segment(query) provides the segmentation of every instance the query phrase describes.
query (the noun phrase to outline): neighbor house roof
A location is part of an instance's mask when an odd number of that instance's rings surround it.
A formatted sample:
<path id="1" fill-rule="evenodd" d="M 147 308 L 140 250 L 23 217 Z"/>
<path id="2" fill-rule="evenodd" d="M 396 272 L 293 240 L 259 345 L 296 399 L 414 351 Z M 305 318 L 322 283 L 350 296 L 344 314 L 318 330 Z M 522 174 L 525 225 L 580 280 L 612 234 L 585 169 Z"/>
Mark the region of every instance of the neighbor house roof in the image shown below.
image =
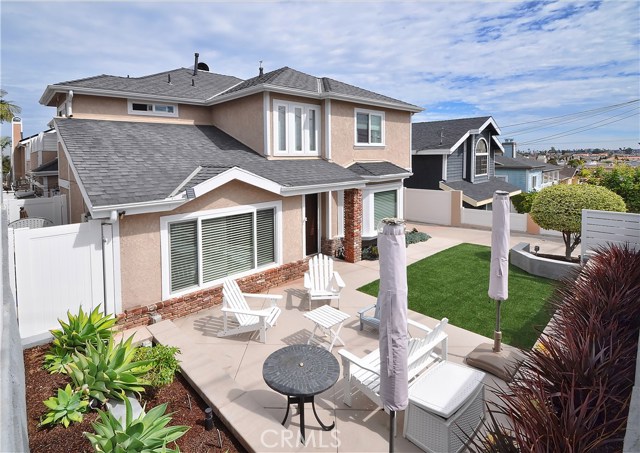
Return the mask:
<path id="1" fill-rule="evenodd" d="M 408 177 L 412 175 L 411 172 L 390 162 L 384 161 L 379 162 L 355 162 L 346 168 L 359 175 L 366 180 L 377 181 L 390 178 L 397 179 L 400 177 Z"/>
<path id="2" fill-rule="evenodd" d="M 562 167 L 559 172 L 560 173 L 560 177 L 564 179 L 573 178 L 577 172 L 577 168 L 573 167 L 565 166 L 567 167 Z"/>
<path id="3" fill-rule="evenodd" d="M 500 131 L 497 125 L 491 116 L 484 116 L 482 117 L 468 118 L 449 120 L 426 122 L 412 123 L 412 151 L 416 154 L 428 154 L 430 151 L 437 154 L 447 154 L 456 150 L 470 134 L 482 132 L 486 127 L 492 126 L 496 135 L 500 135 Z M 501 150 L 502 146 L 497 140 L 493 140 Z"/>
<path id="4" fill-rule="evenodd" d="M 458 190 L 463 192 L 463 201 L 464 201 L 476 207 L 482 206 L 492 202 L 495 191 L 499 190 L 508 192 L 510 197 L 521 193 L 521 189 L 502 180 L 497 178 L 490 178 L 488 181 L 480 183 L 472 183 L 464 180 L 458 181 L 441 181 L 439 184 L 441 189 L 446 190 Z"/>
<path id="5" fill-rule="evenodd" d="M 76 93 L 110 96 L 171 100 L 178 102 L 208 105 L 263 91 L 277 91 L 311 97 L 339 99 L 394 108 L 416 112 L 423 111 L 421 107 L 329 78 L 312 76 L 288 67 L 283 67 L 243 81 L 236 77 L 212 73 L 200 70 L 195 76 L 192 69 L 181 68 L 141 77 L 123 77 L 108 75 L 102 75 L 49 85 L 40 99 L 40 103 L 48 105 L 56 92 L 67 92 L 72 89 Z"/>
<path id="6" fill-rule="evenodd" d="M 35 173 L 43 173 L 48 172 L 57 173 L 58 171 L 58 159 L 57 157 L 53 159 L 53 160 L 43 164 L 30 171 L 30 173 L 34 174 Z"/>
<path id="7" fill-rule="evenodd" d="M 283 195 L 341 188 L 364 187 L 364 181 L 359 175 L 334 163 L 322 159 L 288 160 L 269 160 L 255 152 L 216 127 L 160 123 L 128 122 L 66 118 L 55 118 L 55 125 L 87 197 L 93 207 L 156 202 L 171 199 L 182 203 L 185 189 L 194 187 L 198 196 L 214 188 L 216 176 L 220 185 L 236 178 Z"/>
<path id="8" fill-rule="evenodd" d="M 495 155 L 495 162 L 496 168 L 515 169 L 542 169 L 547 165 L 543 162 L 531 159 L 521 158 L 512 158 L 503 156 Z"/>

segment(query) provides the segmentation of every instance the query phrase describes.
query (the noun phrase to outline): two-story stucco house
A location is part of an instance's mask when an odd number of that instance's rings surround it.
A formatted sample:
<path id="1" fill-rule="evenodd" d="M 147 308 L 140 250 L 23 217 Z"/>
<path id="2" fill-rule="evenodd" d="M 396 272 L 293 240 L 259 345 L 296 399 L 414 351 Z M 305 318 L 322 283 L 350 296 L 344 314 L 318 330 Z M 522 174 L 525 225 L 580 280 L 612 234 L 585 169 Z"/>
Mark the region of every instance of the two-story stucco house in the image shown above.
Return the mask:
<path id="1" fill-rule="evenodd" d="M 407 188 L 438 190 L 453 190 L 462 191 L 464 207 L 485 209 L 491 204 L 494 192 L 498 190 L 506 191 L 512 196 L 521 192 L 519 188 L 495 177 L 495 153 L 504 151 L 498 138 L 500 130 L 492 117 L 471 118 L 417 123 L 412 124 L 412 167 L 413 175 L 404 182 Z"/>
<path id="2" fill-rule="evenodd" d="M 246 80 L 214 73 L 196 59 L 195 69 L 181 68 L 142 77 L 99 76 L 48 85 L 39 102 L 57 109 L 53 124 L 58 137 L 59 187 L 68 196 L 69 218 L 76 223 L 87 217 L 115 222 L 121 283 L 121 304 L 129 325 L 144 323 L 147 311 L 156 309 L 170 317 L 210 306 L 219 298 L 219 284 L 227 275 L 239 280 L 247 289 L 261 290 L 302 275 L 308 256 L 320 252 L 332 255 L 343 248 L 345 260 L 359 261 L 362 237 L 375 236 L 375 227 L 382 216 L 402 216 L 402 181 L 411 175 L 411 117 L 420 107 L 325 77 L 316 77 L 285 67 Z"/>

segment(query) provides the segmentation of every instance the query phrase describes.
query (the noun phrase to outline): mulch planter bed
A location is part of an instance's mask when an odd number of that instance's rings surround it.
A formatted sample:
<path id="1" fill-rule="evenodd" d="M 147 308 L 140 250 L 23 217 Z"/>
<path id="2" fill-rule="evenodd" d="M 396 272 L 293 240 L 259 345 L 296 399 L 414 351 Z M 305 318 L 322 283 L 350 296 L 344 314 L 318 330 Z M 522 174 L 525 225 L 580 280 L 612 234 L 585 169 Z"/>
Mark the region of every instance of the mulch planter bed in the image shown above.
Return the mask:
<path id="1" fill-rule="evenodd" d="M 57 388 L 63 388 L 70 380 L 64 374 L 49 374 L 42 366 L 45 354 L 48 350 L 49 344 L 24 350 L 29 447 L 32 453 L 49 452 L 94 452 L 91 444 L 82 433 L 86 431 L 93 432 L 92 424 L 98 417 L 97 411 L 87 411 L 81 423 L 72 423 L 68 428 L 58 425 L 51 427 L 37 427 L 46 410 L 43 401 L 56 394 Z M 189 453 L 220 452 L 243 452 L 247 451 L 214 414 L 214 430 L 205 431 L 204 420 L 204 411 L 207 405 L 178 372 L 173 383 L 157 389 L 150 388 L 142 394 L 141 404 L 148 410 L 162 403 L 168 403 L 167 413 L 173 412 L 171 425 L 185 425 L 191 428 L 176 443 L 182 452 Z M 215 428 L 219 429 L 222 444 L 220 448 L 218 432 Z"/>

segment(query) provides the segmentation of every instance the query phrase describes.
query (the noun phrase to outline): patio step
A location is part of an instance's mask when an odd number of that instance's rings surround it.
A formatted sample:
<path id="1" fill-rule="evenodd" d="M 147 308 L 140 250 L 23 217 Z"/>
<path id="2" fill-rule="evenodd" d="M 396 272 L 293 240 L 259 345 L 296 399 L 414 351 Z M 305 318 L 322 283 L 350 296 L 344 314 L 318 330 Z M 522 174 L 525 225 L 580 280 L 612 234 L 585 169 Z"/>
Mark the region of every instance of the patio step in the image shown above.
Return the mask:
<path id="1" fill-rule="evenodd" d="M 251 452 L 274 451 L 296 451 L 296 448 L 290 448 L 285 444 L 272 445 L 273 438 L 286 439 L 294 438 L 292 432 L 286 429 L 270 414 L 243 388 L 225 371 L 215 363 L 207 353 L 205 347 L 194 343 L 192 338 L 186 335 L 169 319 L 146 327 L 159 344 L 181 348 L 181 354 L 179 358 L 182 374 L 192 386 L 245 447 Z M 272 442 L 265 446 L 265 433 L 268 433 L 268 439 Z"/>

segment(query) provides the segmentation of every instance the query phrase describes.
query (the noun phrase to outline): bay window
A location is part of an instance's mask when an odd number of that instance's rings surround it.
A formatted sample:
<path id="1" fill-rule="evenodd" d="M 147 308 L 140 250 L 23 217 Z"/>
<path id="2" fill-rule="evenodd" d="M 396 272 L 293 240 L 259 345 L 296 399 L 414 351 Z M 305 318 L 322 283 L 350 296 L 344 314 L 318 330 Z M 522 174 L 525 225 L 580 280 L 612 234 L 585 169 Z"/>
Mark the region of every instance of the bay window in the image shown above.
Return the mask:
<path id="1" fill-rule="evenodd" d="M 311 155 L 315 156 L 319 155 L 318 142 L 319 126 L 319 106 L 292 102 L 276 101 L 274 103 L 275 116 L 274 114 L 275 151 L 274 155 Z"/>

